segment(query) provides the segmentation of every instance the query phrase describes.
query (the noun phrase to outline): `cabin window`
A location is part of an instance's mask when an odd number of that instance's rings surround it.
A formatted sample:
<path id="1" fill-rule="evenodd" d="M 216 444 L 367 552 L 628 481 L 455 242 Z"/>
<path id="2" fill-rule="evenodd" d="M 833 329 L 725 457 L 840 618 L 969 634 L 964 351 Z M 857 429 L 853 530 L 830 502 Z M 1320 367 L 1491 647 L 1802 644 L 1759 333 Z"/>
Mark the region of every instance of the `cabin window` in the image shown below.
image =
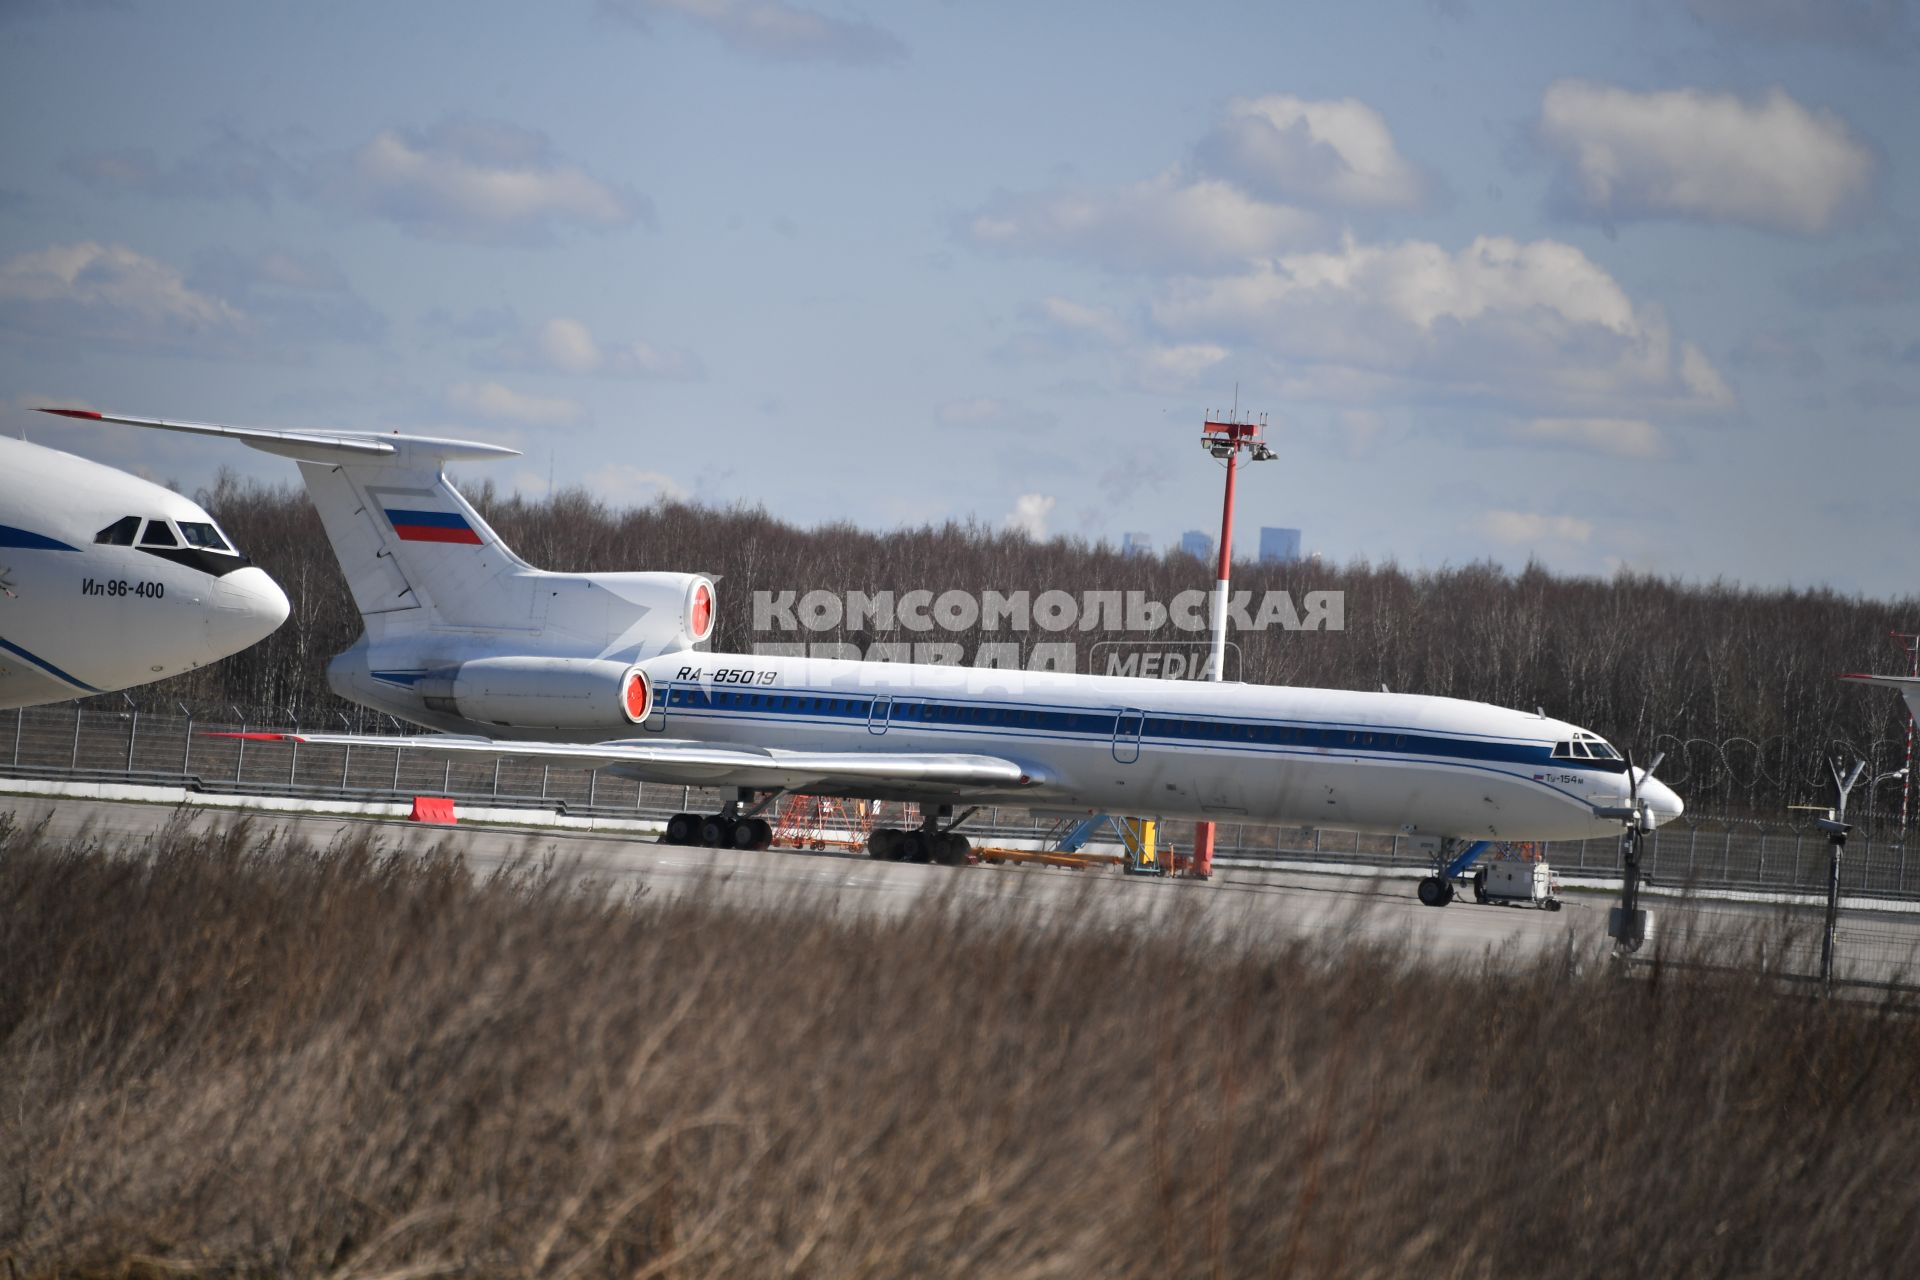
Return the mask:
<path id="1" fill-rule="evenodd" d="M 99 531 L 95 539 L 96 544 L 131 546 L 134 542 L 142 520 L 136 516 L 125 516 Z"/>

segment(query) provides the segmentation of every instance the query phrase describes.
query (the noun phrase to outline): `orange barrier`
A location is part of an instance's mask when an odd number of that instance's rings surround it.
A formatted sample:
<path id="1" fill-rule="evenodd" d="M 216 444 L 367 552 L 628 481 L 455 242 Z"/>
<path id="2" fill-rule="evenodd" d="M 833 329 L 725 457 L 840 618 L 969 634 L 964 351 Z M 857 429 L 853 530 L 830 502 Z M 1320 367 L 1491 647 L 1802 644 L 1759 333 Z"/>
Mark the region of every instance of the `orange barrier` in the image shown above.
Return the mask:
<path id="1" fill-rule="evenodd" d="M 424 796 L 415 796 L 409 819 L 416 822 L 451 825 L 457 823 L 453 800 L 446 797 Z"/>

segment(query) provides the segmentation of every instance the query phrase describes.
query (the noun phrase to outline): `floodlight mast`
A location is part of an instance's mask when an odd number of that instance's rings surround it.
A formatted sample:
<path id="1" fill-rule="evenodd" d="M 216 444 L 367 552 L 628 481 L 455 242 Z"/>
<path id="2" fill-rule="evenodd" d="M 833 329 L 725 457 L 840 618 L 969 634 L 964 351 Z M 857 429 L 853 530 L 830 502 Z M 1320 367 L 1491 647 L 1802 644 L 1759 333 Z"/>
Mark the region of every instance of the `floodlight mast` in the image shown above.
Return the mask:
<path id="1" fill-rule="evenodd" d="M 1916 721 L 1910 710 L 1908 718 L 1903 788 L 1899 824 L 1900 840 L 1904 843 L 1905 835 L 1911 820 L 1914 777 Z M 1920 679 L 1920 635 L 1895 632 L 1890 635 L 1909 656 L 1910 675 Z"/>
<path id="2" fill-rule="evenodd" d="M 1211 681 L 1223 681 L 1227 635 L 1233 515 L 1237 473 L 1242 452 L 1249 454 L 1248 462 L 1269 461 L 1277 456 L 1261 438 L 1268 422 L 1265 414 L 1243 420 L 1238 412 L 1236 391 L 1235 406 L 1230 415 L 1217 419 L 1209 413 L 1203 423 L 1201 442 L 1212 457 L 1225 463 L 1224 499 L 1211 616 L 1211 651 L 1206 674 Z M 1195 824 L 1194 869 L 1201 876 L 1210 876 L 1214 838 L 1213 822 Z"/>
<path id="3" fill-rule="evenodd" d="M 1209 418 L 1203 423 L 1202 444 L 1214 458 L 1225 462 L 1224 498 L 1217 571 L 1211 614 L 1212 644 L 1208 678 L 1214 681 L 1223 681 L 1230 579 L 1232 527 L 1237 475 L 1241 452 L 1247 452 L 1250 461 L 1271 461 L 1276 455 L 1260 438 L 1267 424 L 1267 415 L 1241 422 L 1237 409 L 1224 420 Z"/>

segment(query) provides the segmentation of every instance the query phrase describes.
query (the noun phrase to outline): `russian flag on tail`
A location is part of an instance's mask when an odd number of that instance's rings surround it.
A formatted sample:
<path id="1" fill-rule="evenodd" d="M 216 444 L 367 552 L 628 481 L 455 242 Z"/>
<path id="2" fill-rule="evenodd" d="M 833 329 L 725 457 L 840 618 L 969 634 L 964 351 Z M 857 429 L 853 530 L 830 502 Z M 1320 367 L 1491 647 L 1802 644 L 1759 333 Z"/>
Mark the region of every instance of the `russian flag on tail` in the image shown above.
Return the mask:
<path id="1" fill-rule="evenodd" d="M 386 515 L 401 540 L 479 545 L 483 541 L 465 518 L 457 513 L 414 509 L 385 509 Z"/>

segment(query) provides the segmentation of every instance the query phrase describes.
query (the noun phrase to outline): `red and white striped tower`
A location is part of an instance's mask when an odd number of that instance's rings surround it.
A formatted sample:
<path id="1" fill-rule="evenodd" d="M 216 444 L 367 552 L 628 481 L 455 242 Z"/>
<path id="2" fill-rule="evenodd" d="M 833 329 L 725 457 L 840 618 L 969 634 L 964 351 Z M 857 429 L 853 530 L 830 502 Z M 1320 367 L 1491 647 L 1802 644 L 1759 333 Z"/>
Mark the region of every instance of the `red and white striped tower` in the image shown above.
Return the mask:
<path id="1" fill-rule="evenodd" d="M 1265 461 L 1275 456 L 1261 438 L 1266 425 L 1266 415 L 1244 422 L 1239 419 L 1237 408 L 1226 420 L 1205 419 L 1201 441 L 1215 459 L 1225 462 L 1225 486 L 1217 571 L 1211 610 L 1211 652 L 1206 675 L 1211 681 L 1223 681 L 1227 635 L 1233 515 L 1237 471 L 1242 451 L 1249 453 L 1249 461 Z M 1205 878 L 1211 875 L 1215 831 L 1213 822 L 1196 823 L 1192 866 L 1195 874 Z"/>
<path id="2" fill-rule="evenodd" d="M 1910 711 L 1908 718 L 1905 766 L 1899 826 L 1903 839 L 1913 812 L 1911 806 L 1914 784 L 1915 734 L 1916 730 L 1915 719 Z M 1920 679 L 1920 635 L 1908 633 L 1892 633 L 1892 637 L 1909 655 L 1909 675 Z"/>

